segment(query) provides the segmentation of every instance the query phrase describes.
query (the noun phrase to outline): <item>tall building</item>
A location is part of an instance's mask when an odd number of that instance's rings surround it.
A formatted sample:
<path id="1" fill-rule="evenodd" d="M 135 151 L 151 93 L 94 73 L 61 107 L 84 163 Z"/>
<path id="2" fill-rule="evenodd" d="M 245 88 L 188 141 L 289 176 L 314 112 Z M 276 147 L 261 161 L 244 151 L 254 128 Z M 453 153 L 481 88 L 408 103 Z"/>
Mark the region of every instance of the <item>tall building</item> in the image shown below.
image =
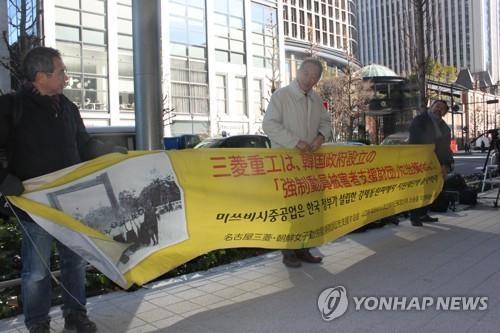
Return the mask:
<path id="1" fill-rule="evenodd" d="M 355 0 L 283 0 L 283 13 L 285 44 L 287 82 L 295 73 L 295 69 L 301 58 L 309 54 L 313 54 L 325 60 L 328 66 L 335 67 L 342 67 L 350 63 L 355 66 L 359 66 L 358 55 L 358 34 L 356 21 Z"/>
<path id="2" fill-rule="evenodd" d="M 312 53 L 325 60 L 328 66 L 341 67 L 348 63 L 359 64 L 355 57 L 358 51 L 354 0 L 161 0 L 161 42 L 163 87 L 165 114 L 165 135 L 189 133 L 216 135 L 223 132 L 235 134 L 260 132 L 263 115 L 273 89 L 288 83 L 295 76 L 295 72 L 302 59 Z M 133 65 L 132 0 L 43 0 L 41 21 L 45 45 L 61 50 L 68 71 L 69 81 L 65 94 L 80 107 L 83 119 L 87 126 L 133 125 L 135 116 Z"/>
<path id="3" fill-rule="evenodd" d="M 500 0 L 429 0 L 425 18 L 426 55 L 445 65 L 453 65 L 459 70 L 467 68 L 472 72 L 489 71 L 494 81 L 500 80 Z M 414 28 L 415 18 L 411 0 L 357 0 L 357 7 L 359 27 L 360 60 L 364 64 L 378 63 L 390 67 L 401 75 L 407 75 L 412 72 L 412 66 L 416 42 Z"/>

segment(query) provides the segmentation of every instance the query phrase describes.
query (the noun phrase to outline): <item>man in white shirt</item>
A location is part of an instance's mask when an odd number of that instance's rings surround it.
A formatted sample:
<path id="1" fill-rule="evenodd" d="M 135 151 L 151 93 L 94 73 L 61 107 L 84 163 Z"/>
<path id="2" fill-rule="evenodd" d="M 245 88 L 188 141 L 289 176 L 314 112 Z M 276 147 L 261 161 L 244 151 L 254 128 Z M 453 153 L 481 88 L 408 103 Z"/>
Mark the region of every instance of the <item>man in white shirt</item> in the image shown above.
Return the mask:
<path id="1" fill-rule="evenodd" d="M 329 113 L 324 109 L 322 98 L 311 89 L 319 82 L 323 69 L 321 62 L 314 58 L 306 58 L 301 64 L 297 73 L 297 78 L 287 86 L 276 91 L 272 96 L 263 121 L 263 130 L 270 139 L 272 148 L 295 148 L 305 153 L 315 152 L 331 135 L 331 123 Z M 289 267 L 301 267 L 301 261 L 313 263 L 320 263 L 322 258 L 311 254 L 307 248 L 298 250 L 283 250 L 283 263 Z"/>

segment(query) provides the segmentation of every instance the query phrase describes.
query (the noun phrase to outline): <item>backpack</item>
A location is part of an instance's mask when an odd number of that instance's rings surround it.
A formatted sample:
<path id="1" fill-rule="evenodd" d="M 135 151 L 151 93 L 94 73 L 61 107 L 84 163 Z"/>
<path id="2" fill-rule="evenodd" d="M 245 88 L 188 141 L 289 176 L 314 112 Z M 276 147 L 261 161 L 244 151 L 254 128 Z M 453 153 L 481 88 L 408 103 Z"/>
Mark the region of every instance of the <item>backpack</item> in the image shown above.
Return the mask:
<path id="1" fill-rule="evenodd" d="M 459 194 L 459 204 L 474 205 L 477 203 L 477 192 L 473 189 L 468 186 L 467 185 L 464 178 L 460 174 L 454 173 L 450 173 L 446 178 L 443 188 L 443 190 L 450 191 L 457 191 Z"/>
<path id="2" fill-rule="evenodd" d="M 453 204 L 454 202 L 454 198 L 450 195 L 444 191 L 442 191 L 435 200 L 430 206 L 430 210 L 434 212 L 446 212 L 453 200 Z"/>
<path id="3" fill-rule="evenodd" d="M 455 173 L 450 173 L 446 178 L 444 182 L 443 188 L 444 190 L 453 191 L 459 191 L 459 192 L 467 188 L 467 186 L 465 180 L 461 174 Z"/>
<path id="4" fill-rule="evenodd" d="M 467 188 L 459 192 L 460 198 L 459 200 L 460 204 L 472 205 L 476 205 L 477 203 L 477 197 L 478 195 L 476 190 L 468 187 Z"/>

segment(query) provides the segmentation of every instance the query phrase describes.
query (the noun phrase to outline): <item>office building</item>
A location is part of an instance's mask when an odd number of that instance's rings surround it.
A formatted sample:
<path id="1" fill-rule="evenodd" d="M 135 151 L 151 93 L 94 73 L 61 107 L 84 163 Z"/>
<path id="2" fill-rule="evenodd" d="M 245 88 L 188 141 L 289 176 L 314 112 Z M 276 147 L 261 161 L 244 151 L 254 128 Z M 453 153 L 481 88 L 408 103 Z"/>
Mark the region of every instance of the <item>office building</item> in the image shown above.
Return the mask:
<path id="1" fill-rule="evenodd" d="M 329 66 L 343 66 L 349 62 L 357 65 L 357 60 L 346 56 L 357 52 L 357 38 L 353 0 L 162 0 L 161 5 L 161 33 L 162 69 L 165 116 L 165 135 L 189 133 L 216 135 L 225 132 L 231 134 L 260 132 L 263 114 L 271 94 L 271 88 L 286 84 L 294 77 L 297 64 L 311 52 L 325 60 Z M 135 116 L 133 69 L 132 0 L 43 0 L 41 21 L 45 45 L 61 50 L 68 71 L 69 81 L 65 94 L 80 107 L 82 116 L 87 126 L 133 125 Z"/>
<path id="2" fill-rule="evenodd" d="M 444 65 L 453 65 L 459 70 L 467 68 L 472 72 L 489 71 L 495 83 L 500 80 L 500 0 L 429 0 L 425 16 L 426 54 Z M 373 63 L 382 64 L 392 69 L 401 75 L 406 76 L 412 73 L 416 43 L 414 27 L 415 19 L 411 0 L 357 0 L 356 4 L 358 15 L 359 28 L 360 60 L 365 65 Z"/>

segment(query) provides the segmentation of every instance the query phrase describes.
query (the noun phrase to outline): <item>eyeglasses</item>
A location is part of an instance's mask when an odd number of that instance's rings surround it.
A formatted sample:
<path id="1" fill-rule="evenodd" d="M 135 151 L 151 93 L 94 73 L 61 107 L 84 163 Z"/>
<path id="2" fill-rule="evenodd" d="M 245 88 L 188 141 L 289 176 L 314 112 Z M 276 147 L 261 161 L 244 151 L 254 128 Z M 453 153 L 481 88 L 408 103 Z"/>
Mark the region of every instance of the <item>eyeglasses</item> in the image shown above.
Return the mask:
<path id="1" fill-rule="evenodd" d="M 62 69 L 57 72 L 44 72 L 49 76 L 57 76 L 61 78 L 66 78 L 68 73 L 66 68 Z"/>

